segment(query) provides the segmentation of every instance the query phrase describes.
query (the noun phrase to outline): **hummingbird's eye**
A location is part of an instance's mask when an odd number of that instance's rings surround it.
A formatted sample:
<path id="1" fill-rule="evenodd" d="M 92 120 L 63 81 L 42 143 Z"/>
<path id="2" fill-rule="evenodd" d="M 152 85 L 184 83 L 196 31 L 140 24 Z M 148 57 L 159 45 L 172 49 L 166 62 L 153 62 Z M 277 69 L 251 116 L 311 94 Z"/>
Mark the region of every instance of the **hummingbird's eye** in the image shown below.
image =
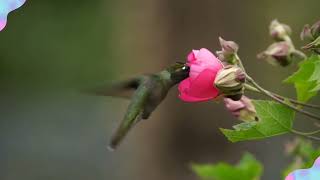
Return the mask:
<path id="1" fill-rule="evenodd" d="M 190 69 L 190 67 L 188 66 L 183 66 L 182 69 L 184 71 L 189 71 Z"/>

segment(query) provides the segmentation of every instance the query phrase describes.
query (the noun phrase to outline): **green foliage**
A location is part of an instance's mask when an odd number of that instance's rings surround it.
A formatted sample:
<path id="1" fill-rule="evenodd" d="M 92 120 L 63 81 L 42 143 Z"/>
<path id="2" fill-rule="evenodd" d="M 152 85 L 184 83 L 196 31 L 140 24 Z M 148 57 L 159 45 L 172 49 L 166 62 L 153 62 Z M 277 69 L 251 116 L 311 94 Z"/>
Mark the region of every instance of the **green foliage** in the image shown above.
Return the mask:
<path id="1" fill-rule="evenodd" d="M 295 114 L 294 111 L 281 104 L 271 101 L 258 100 L 254 100 L 253 102 L 255 106 L 259 120 L 258 122 L 246 122 L 233 126 L 234 130 L 220 128 L 224 135 L 232 142 L 248 140 L 260 139 L 283 134 L 290 132 L 292 127 Z"/>
<path id="2" fill-rule="evenodd" d="M 297 169 L 302 169 L 309 168 L 313 165 L 315 160 L 320 156 L 320 147 L 316 148 L 313 146 L 311 141 L 304 140 L 299 138 L 287 145 L 287 150 L 290 155 L 293 156 L 293 161 L 283 172 L 283 177 L 285 177 L 291 172 Z"/>
<path id="3" fill-rule="evenodd" d="M 297 92 L 297 99 L 300 101 L 306 102 L 307 101 L 312 97 L 316 95 L 318 90 L 320 90 L 320 56 L 318 55 L 314 55 L 312 56 L 311 56 L 307 59 L 303 61 L 299 64 L 299 70 L 285 80 L 284 82 L 294 84 L 295 87 Z"/>
<path id="4" fill-rule="evenodd" d="M 261 173 L 262 175 L 263 168 L 262 164 L 255 159 L 251 154 L 247 153 L 246 153 L 237 165 L 233 166 L 226 163 L 220 163 L 213 165 L 193 165 L 192 168 L 196 173 L 199 176 L 203 179 L 222 180 L 239 180 L 239 177 L 241 177 L 241 180 L 256 180 L 260 179 Z"/>

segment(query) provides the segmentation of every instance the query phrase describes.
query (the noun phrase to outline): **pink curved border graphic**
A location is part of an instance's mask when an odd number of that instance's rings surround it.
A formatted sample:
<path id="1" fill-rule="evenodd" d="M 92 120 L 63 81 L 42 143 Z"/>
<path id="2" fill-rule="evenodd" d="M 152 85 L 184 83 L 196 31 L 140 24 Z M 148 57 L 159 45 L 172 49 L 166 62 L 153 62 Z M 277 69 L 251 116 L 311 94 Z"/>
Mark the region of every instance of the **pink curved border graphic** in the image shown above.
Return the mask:
<path id="1" fill-rule="evenodd" d="M 307 169 L 299 169 L 294 171 L 287 176 L 285 180 L 320 180 L 320 157 L 318 157 L 314 163 L 314 164 L 311 168 Z"/>
<path id="2" fill-rule="evenodd" d="M 1 31 L 5 28 L 7 21 L 8 14 L 12 11 L 22 6 L 26 1 L 27 0 L 0 0 L 0 31 Z"/>

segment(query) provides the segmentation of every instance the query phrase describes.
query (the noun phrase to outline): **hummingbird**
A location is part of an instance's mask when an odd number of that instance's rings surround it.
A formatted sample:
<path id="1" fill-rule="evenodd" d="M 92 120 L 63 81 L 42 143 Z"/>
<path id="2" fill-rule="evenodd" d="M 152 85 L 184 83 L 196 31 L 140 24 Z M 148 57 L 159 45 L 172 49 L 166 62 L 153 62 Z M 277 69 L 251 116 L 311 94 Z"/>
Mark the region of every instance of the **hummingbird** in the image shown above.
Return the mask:
<path id="1" fill-rule="evenodd" d="M 96 95 L 123 97 L 130 98 L 131 101 L 123 118 L 118 127 L 112 136 L 108 148 L 111 150 L 115 150 L 133 126 L 142 120 L 148 119 L 152 113 L 157 107 L 165 98 L 169 91 L 172 87 L 188 77 L 190 69 L 185 63 L 177 62 L 166 68 L 160 72 L 152 74 L 143 75 L 126 80 L 114 83 L 103 88 L 98 88 L 100 89 L 94 91 Z"/>

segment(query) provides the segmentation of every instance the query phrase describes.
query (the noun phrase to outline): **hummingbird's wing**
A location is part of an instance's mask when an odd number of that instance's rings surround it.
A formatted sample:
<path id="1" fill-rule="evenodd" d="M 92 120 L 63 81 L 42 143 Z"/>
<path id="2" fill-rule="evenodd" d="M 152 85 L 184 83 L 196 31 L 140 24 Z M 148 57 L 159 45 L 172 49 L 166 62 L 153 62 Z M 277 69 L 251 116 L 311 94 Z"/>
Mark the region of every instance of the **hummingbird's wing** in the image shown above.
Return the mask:
<path id="1" fill-rule="evenodd" d="M 126 113 L 122 121 L 111 138 L 111 143 L 110 141 L 109 148 L 112 149 L 112 150 L 116 148 L 126 135 L 131 128 L 137 123 L 141 120 L 141 116 L 149 96 L 150 96 L 150 89 L 146 86 L 143 84 L 141 84 L 134 93 L 132 97 L 131 103 L 129 105 Z"/>
<path id="2" fill-rule="evenodd" d="M 89 93 L 101 96 L 110 96 L 119 97 L 130 98 L 132 95 L 133 91 L 137 89 L 142 79 L 142 77 L 135 77 L 137 78 L 133 78 L 126 80 L 110 83 L 101 87 L 96 88 L 92 89 L 89 90 Z"/>
<path id="3" fill-rule="evenodd" d="M 170 89 L 171 88 L 165 88 L 161 86 L 156 86 L 153 90 L 149 97 L 146 105 L 145 105 L 141 118 L 145 120 L 149 118 L 152 113 L 159 105 L 165 98 L 167 94 Z M 156 92 L 154 91 L 158 91 L 158 93 Z"/>

